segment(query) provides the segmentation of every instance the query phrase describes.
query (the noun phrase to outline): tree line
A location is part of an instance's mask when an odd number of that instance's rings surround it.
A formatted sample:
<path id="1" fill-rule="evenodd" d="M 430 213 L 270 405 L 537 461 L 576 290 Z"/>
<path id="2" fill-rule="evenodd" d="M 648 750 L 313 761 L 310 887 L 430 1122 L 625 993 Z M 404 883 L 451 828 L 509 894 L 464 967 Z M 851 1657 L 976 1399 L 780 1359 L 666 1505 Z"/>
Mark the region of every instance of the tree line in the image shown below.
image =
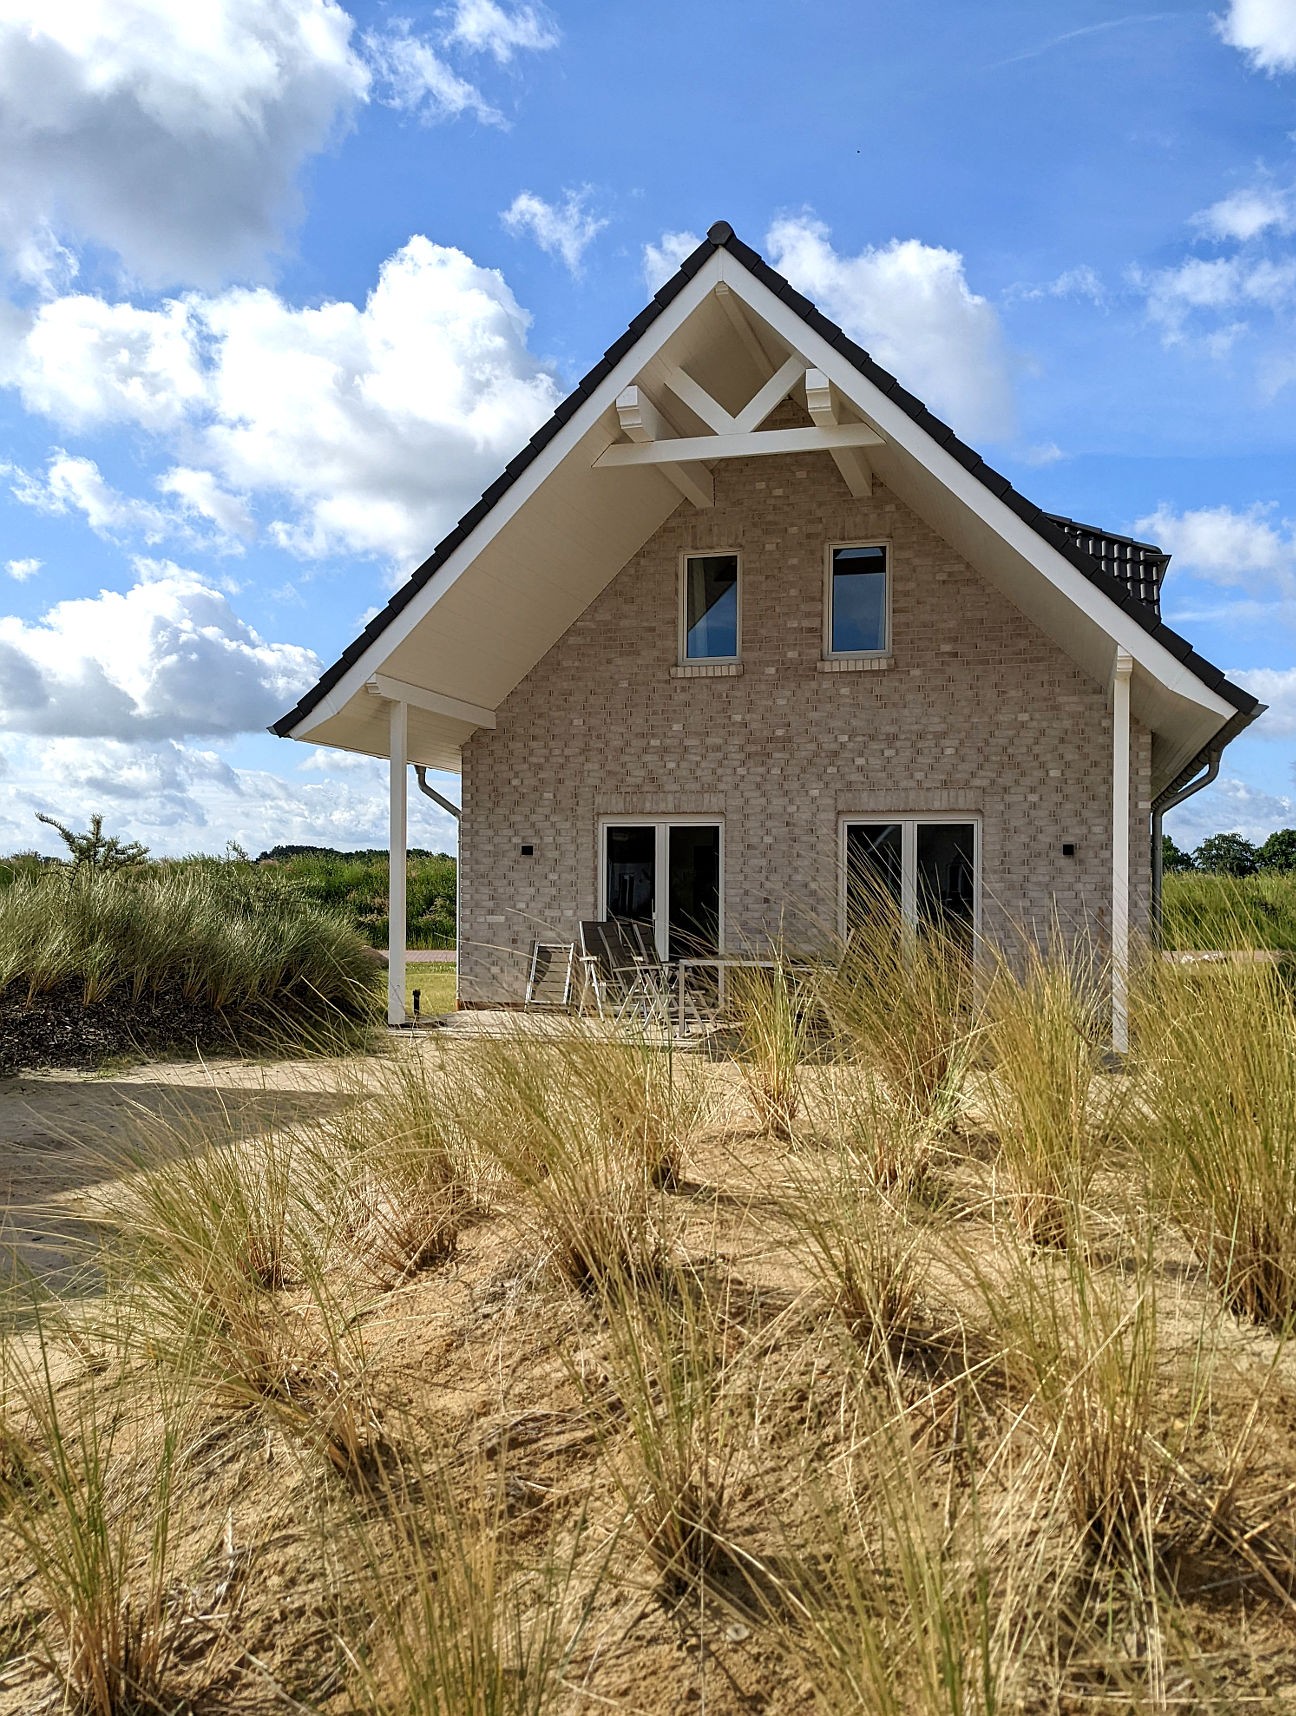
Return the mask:
<path id="1" fill-rule="evenodd" d="M 1210 836 L 1191 852 L 1182 850 L 1168 834 L 1162 836 L 1163 868 L 1166 873 L 1197 872 L 1243 878 L 1265 872 L 1296 873 L 1296 829 L 1286 828 L 1273 833 L 1259 846 L 1237 832 L 1218 833 Z"/>

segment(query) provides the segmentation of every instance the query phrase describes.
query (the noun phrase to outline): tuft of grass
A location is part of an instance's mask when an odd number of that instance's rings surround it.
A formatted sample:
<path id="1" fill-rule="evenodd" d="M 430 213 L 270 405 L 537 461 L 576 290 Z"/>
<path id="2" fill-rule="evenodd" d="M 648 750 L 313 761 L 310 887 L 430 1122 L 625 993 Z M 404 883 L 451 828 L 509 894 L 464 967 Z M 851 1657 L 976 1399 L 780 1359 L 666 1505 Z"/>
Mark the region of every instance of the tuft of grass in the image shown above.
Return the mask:
<path id="1" fill-rule="evenodd" d="M 937 1135 L 949 1129 L 959 1112 L 972 1043 L 970 1015 L 972 964 L 966 941 L 932 924 L 915 933 L 903 922 L 897 905 L 886 895 L 871 900 L 867 918 L 853 929 L 821 991 L 821 1002 L 836 1037 L 840 1055 L 876 1069 L 917 1126 Z"/>
<path id="2" fill-rule="evenodd" d="M 1199 873 L 1168 874 L 1163 881 L 1163 940 L 1168 949 L 1202 951 L 1263 949 L 1296 952 L 1296 875 L 1272 872 L 1241 878 Z"/>
<path id="3" fill-rule="evenodd" d="M 813 1000 L 804 977 L 790 970 L 786 957 L 779 950 L 770 969 L 737 969 L 733 972 L 730 1005 L 738 1026 L 738 1068 L 758 1124 L 778 1141 L 790 1142 L 802 1098 L 802 1071 L 814 1022 Z"/>
<path id="4" fill-rule="evenodd" d="M 120 1380 L 77 1390 L 56 1382 L 44 1329 L 38 1326 L 33 1352 L 10 1360 L 4 1408 L 16 1454 L 0 1474 L 0 1538 L 7 1567 L 30 1580 L 28 1622 L 34 1660 L 62 1687 L 64 1706 L 97 1716 L 127 1716 L 177 1709 L 195 1681 L 192 1659 L 181 1669 L 184 1590 L 177 1546 L 183 1537 L 185 1453 L 195 1422 L 184 1393 L 166 1373 L 151 1378 L 144 1410 L 130 1411 Z"/>
<path id="5" fill-rule="evenodd" d="M 1153 1192 L 1180 1225 L 1229 1307 L 1243 1317 L 1287 1333 L 1296 1325 L 1296 1007 L 1282 969 L 1270 963 L 1179 966 L 1160 963 L 1146 973 L 1137 999 L 1136 1046 L 1145 1100 L 1144 1148 Z"/>
<path id="6" fill-rule="evenodd" d="M 1115 1087 L 1102 1083 L 1102 1044 L 1099 1026 L 1103 973 L 1084 946 L 1065 946 L 1059 939 L 1050 950 L 1028 945 L 999 960 L 983 1009 L 984 1046 L 990 1067 L 979 1094 L 999 1137 L 999 1157 L 1008 1181 L 1007 1202 L 1024 1234 L 1039 1245 L 1065 1247 L 1078 1239 L 1101 1148 L 1115 1123 Z"/>

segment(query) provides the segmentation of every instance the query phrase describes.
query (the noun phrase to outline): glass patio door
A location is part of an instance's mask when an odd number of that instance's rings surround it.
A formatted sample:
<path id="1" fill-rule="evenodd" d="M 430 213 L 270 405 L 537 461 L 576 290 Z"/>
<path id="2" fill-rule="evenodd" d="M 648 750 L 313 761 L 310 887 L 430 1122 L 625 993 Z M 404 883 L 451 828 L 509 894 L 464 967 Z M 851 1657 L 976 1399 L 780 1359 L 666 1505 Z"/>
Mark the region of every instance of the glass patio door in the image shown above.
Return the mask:
<path id="1" fill-rule="evenodd" d="M 954 938 L 971 940 L 977 913 L 977 824 L 969 821 L 947 822 L 915 818 L 884 822 L 848 822 L 844 828 L 845 930 L 862 928 L 888 901 L 911 927 L 935 926 Z"/>
<path id="2" fill-rule="evenodd" d="M 667 821 L 640 821 L 606 825 L 603 836 L 604 905 L 607 917 L 636 924 L 652 934 L 659 957 L 666 960 L 719 954 L 720 944 L 721 902 L 721 831 L 719 823 L 674 823 Z"/>

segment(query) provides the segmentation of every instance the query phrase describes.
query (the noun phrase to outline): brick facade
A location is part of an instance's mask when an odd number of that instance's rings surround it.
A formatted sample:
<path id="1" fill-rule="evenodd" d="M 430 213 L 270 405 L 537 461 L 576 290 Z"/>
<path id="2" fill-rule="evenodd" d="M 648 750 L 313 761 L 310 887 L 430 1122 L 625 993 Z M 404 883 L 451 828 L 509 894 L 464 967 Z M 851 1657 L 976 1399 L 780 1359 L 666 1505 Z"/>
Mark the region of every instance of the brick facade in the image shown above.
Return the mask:
<path id="1" fill-rule="evenodd" d="M 728 460 L 715 467 L 715 508 L 696 512 L 683 503 L 500 706 L 495 731 L 478 730 L 464 749 L 460 866 L 460 996 L 470 1005 L 521 999 L 532 940 L 575 940 L 579 920 L 597 915 L 599 819 L 609 816 L 708 813 L 723 819 L 725 943 L 739 951 L 779 925 L 804 942 L 836 914 L 839 818 L 944 811 L 981 818 L 983 926 L 991 932 L 1006 919 L 1045 929 L 1055 918 L 1105 937 L 1110 915 L 1111 698 L 880 482 L 870 498 L 854 500 L 826 454 Z M 822 659 L 825 555 L 829 542 L 884 538 L 891 544 L 892 658 L 871 671 L 827 671 Z M 736 549 L 742 556 L 742 673 L 683 677 L 671 673 L 678 661 L 679 579 L 683 552 Z M 1151 736 L 1135 723 L 1131 767 L 1132 929 L 1147 925 Z"/>

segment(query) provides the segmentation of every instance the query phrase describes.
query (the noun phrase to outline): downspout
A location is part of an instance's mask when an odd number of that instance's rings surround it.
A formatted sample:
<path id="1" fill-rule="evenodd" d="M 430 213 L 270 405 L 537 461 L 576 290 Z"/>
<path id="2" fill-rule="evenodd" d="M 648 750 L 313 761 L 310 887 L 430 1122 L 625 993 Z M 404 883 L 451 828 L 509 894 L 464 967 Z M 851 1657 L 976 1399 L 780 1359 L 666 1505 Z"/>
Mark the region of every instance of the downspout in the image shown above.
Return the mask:
<path id="1" fill-rule="evenodd" d="M 1218 776 L 1223 750 L 1242 731 L 1266 712 L 1267 706 L 1259 704 L 1249 712 L 1238 711 L 1153 802 L 1151 818 L 1151 927 L 1154 941 L 1160 945 L 1163 927 L 1163 863 L 1162 840 L 1164 815 L 1213 782 Z"/>
<path id="2" fill-rule="evenodd" d="M 457 820 L 461 817 L 461 809 L 426 782 L 426 765 L 414 765 L 414 771 L 419 789 L 439 806 Z"/>
<path id="3" fill-rule="evenodd" d="M 1162 904 L 1164 855 L 1163 848 L 1163 819 L 1165 812 L 1178 806 L 1213 782 L 1218 777 L 1223 747 L 1217 743 L 1207 751 L 1205 772 L 1178 790 L 1169 790 L 1154 800 L 1151 822 L 1151 927 L 1154 944 L 1159 946 L 1162 940 L 1163 920 Z"/>

